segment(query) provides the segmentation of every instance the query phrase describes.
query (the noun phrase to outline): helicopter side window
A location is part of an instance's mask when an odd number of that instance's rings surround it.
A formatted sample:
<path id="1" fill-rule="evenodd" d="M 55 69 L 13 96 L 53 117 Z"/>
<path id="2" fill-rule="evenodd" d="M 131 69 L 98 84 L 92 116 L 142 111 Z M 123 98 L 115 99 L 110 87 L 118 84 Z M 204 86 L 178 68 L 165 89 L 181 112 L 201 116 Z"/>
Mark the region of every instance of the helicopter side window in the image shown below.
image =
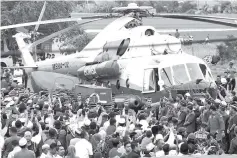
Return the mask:
<path id="1" fill-rule="evenodd" d="M 172 67 L 174 75 L 173 74 L 174 81 L 176 84 L 177 85 L 189 82 L 189 78 L 187 74 L 186 69 L 184 64 L 179 64 L 181 65 L 176 65 Z"/>
<path id="2" fill-rule="evenodd" d="M 126 51 L 130 43 L 130 38 L 126 38 L 128 39 L 123 40 L 119 46 L 118 51 L 117 49 L 117 54 L 118 56 L 122 56 Z"/>
<path id="3" fill-rule="evenodd" d="M 149 69 L 145 69 L 144 71 L 143 82 L 143 92 L 154 92 L 155 90 L 156 83 L 155 80 L 155 73 L 153 68 Z"/>
<path id="4" fill-rule="evenodd" d="M 203 64 L 199 64 L 199 66 L 201 70 L 204 77 L 205 79 L 206 75 L 207 69 L 205 65 Z"/>
<path id="5" fill-rule="evenodd" d="M 165 67 L 167 68 L 162 68 L 161 71 L 160 76 L 161 74 L 161 79 L 164 81 L 164 85 L 169 86 L 173 85 L 172 76 L 171 72 L 171 68 L 169 67 Z"/>
<path id="6" fill-rule="evenodd" d="M 154 35 L 154 31 L 150 29 L 147 29 L 145 32 L 146 37 L 147 36 L 150 36 Z"/>

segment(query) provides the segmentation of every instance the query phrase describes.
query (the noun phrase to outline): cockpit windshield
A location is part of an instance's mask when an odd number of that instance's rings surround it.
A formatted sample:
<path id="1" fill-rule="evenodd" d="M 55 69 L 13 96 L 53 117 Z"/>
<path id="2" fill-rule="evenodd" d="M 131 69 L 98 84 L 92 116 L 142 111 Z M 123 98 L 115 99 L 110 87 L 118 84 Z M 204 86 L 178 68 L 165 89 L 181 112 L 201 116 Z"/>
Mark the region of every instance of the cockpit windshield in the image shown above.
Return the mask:
<path id="1" fill-rule="evenodd" d="M 175 84 L 177 85 L 189 82 L 189 80 L 188 75 L 186 71 L 185 66 L 184 64 L 179 64 L 181 65 L 176 65 L 172 66 L 173 70 L 173 76 Z"/>
<path id="2" fill-rule="evenodd" d="M 196 63 L 187 63 L 187 65 L 186 63 L 187 67 L 191 80 L 192 81 L 196 81 L 198 79 L 203 79 L 203 75 L 201 70 L 200 69 L 199 65 Z"/>

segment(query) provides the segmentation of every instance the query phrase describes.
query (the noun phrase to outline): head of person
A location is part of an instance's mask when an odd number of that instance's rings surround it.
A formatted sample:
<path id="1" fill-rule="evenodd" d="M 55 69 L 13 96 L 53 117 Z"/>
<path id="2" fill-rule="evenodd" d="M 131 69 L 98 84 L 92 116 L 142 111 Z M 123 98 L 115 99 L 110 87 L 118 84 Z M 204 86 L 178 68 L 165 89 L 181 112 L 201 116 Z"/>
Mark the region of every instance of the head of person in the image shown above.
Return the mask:
<path id="1" fill-rule="evenodd" d="M 65 155 L 65 150 L 63 146 L 61 144 L 58 148 L 58 155 L 62 156 L 63 158 Z"/>
<path id="2" fill-rule="evenodd" d="M 216 81 L 222 82 L 221 81 L 221 75 L 217 75 Z"/>
<path id="3" fill-rule="evenodd" d="M 49 129 L 49 133 L 48 133 L 50 138 L 55 138 L 56 137 L 56 133 L 55 129 L 51 129 L 53 128 Z"/>
<path id="4" fill-rule="evenodd" d="M 163 125 L 167 126 L 168 124 L 168 118 L 166 116 L 162 116 L 160 120 L 161 125 Z"/>
<path id="5" fill-rule="evenodd" d="M 124 145 L 125 150 L 128 154 L 129 153 L 132 151 L 131 144 L 130 142 L 125 142 Z"/>
<path id="6" fill-rule="evenodd" d="M 52 143 L 50 146 L 50 151 L 49 149 L 50 154 L 55 155 L 57 152 L 57 144 L 56 143 Z"/>
<path id="7" fill-rule="evenodd" d="M 27 141 L 24 137 L 20 139 L 19 142 L 19 146 L 23 149 L 25 149 L 27 145 Z"/>
<path id="8" fill-rule="evenodd" d="M 54 127 L 57 129 L 61 129 L 61 122 L 58 120 L 57 119 L 54 123 Z"/>
<path id="9" fill-rule="evenodd" d="M 230 63 L 229 61 L 229 66 L 232 67 L 233 67 L 234 63 L 231 61 Z"/>
<path id="10" fill-rule="evenodd" d="M 24 138 L 28 141 L 26 142 L 30 142 L 32 138 L 32 133 L 29 131 L 26 131 L 24 134 Z"/>
<path id="11" fill-rule="evenodd" d="M 140 146 L 138 142 L 132 142 L 131 145 L 132 150 L 136 152 L 139 152 L 140 150 Z"/>
<path id="12" fill-rule="evenodd" d="M 45 155 L 46 154 L 49 152 L 50 148 L 50 146 L 48 144 L 44 144 L 42 147 L 42 151 Z"/>
<path id="13" fill-rule="evenodd" d="M 22 122 L 19 120 L 18 119 L 15 123 L 15 127 L 18 129 L 20 129 L 22 126 Z"/>
<path id="14" fill-rule="evenodd" d="M 167 154 L 168 156 L 170 149 L 170 145 L 168 144 L 164 144 L 162 150 L 163 148 L 163 150 L 166 156 Z"/>
<path id="15" fill-rule="evenodd" d="M 182 153 L 184 155 L 188 155 L 189 150 L 188 146 L 189 145 L 185 142 L 181 144 L 180 149 L 180 153 Z"/>
<path id="16" fill-rule="evenodd" d="M 116 125 L 116 119 L 115 118 L 111 118 L 110 121 L 110 125 Z"/>
<path id="17" fill-rule="evenodd" d="M 17 134 L 17 128 L 15 127 L 11 127 L 9 131 L 10 136 L 13 136 Z"/>
<path id="18" fill-rule="evenodd" d="M 177 103 L 178 102 L 183 99 L 183 98 L 182 94 L 177 94 L 176 99 Z"/>
<path id="19" fill-rule="evenodd" d="M 209 108 L 212 115 L 215 115 L 217 110 L 215 105 L 211 105 L 210 108 Z"/>
<path id="20" fill-rule="evenodd" d="M 118 148 L 120 143 L 119 140 L 120 139 L 114 138 L 112 140 L 112 144 L 114 148 Z"/>
<path id="21" fill-rule="evenodd" d="M 192 104 L 188 104 L 187 108 L 188 112 L 188 113 L 193 111 L 193 105 Z"/>

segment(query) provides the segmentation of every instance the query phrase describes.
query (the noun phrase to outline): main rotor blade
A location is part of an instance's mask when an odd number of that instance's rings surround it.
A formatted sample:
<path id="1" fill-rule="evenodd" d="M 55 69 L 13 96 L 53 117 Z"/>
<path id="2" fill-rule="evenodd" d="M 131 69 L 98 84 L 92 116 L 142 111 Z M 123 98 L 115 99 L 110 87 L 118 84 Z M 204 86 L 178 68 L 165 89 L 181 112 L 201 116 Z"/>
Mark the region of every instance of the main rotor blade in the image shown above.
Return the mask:
<path id="1" fill-rule="evenodd" d="M 237 18 L 223 17 L 212 16 L 206 15 L 197 15 L 183 14 L 159 14 L 157 15 L 166 16 L 181 16 L 192 17 L 207 18 L 219 19 L 232 20 L 237 20 Z M 154 16 L 156 16 L 155 14 Z"/>
<path id="2" fill-rule="evenodd" d="M 57 36 L 61 34 L 77 27 L 85 24 L 100 20 L 102 20 L 102 18 L 98 18 L 100 19 L 95 19 L 82 23 L 78 23 L 73 25 L 69 27 L 54 33 L 50 35 L 38 40 L 33 43 L 32 43 L 31 47 L 33 47 L 50 39 L 52 39 L 52 38 Z"/>
<path id="3" fill-rule="evenodd" d="M 56 19 L 52 20 L 40 21 L 34 22 L 24 23 L 12 25 L 4 26 L 0 27 L 0 30 L 9 29 L 14 28 L 27 26 L 38 25 L 44 24 L 57 23 L 68 22 L 75 21 L 79 21 L 85 19 L 93 19 L 98 18 L 96 19 L 101 18 L 108 18 L 105 16 L 92 16 L 90 17 L 86 17 L 74 18 L 70 18 Z"/>
<path id="4" fill-rule="evenodd" d="M 46 1 L 45 1 L 42 9 L 40 15 L 38 19 L 38 22 L 41 21 L 45 11 L 46 7 Z M 39 26 L 39 25 L 38 23 L 35 27 L 34 31 L 36 32 L 38 30 Z"/>
<path id="5" fill-rule="evenodd" d="M 209 18 L 199 17 L 191 16 L 176 14 L 161 14 L 157 15 L 153 15 L 156 17 L 170 18 L 179 19 L 184 19 L 196 21 L 206 22 L 210 23 L 219 24 L 232 27 L 237 27 L 237 23 L 233 23 L 224 21 L 217 20 Z"/>
<path id="6" fill-rule="evenodd" d="M 191 29 L 179 29 L 179 32 L 221 32 L 225 31 L 223 32 L 232 31 L 237 31 L 237 28 L 212 28 L 204 29 L 198 28 L 195 28 Z M 174 29 L 156 29 L 158 33 L 174 33 L 177 31 Z M 104 29 L 86 29 L 85 32 L 88 33 L 95 34 L 100 32 Z"/>

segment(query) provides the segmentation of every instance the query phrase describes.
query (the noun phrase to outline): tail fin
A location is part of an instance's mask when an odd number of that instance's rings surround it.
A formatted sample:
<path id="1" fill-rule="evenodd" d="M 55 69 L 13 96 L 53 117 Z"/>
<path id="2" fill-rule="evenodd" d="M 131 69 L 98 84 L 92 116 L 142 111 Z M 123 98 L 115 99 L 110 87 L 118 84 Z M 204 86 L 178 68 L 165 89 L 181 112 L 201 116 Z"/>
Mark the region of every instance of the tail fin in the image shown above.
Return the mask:
<path id="1" fill-rule="evenodd" d="M 30 38 L 30 35 L 28 35 L 24 33 L 20 32 L 22 33 L 18 33 L 12 37 L 15 37 L 20 51 L 21 51 L 22 55 L 22 58 L 25 66 L 37 67 L 36 66 L 35 61 L 34 61 L 32 56 L 30 52 L 31 46 L 31 44 L 27 44 L 24 40 L 24 38 Z"/>

